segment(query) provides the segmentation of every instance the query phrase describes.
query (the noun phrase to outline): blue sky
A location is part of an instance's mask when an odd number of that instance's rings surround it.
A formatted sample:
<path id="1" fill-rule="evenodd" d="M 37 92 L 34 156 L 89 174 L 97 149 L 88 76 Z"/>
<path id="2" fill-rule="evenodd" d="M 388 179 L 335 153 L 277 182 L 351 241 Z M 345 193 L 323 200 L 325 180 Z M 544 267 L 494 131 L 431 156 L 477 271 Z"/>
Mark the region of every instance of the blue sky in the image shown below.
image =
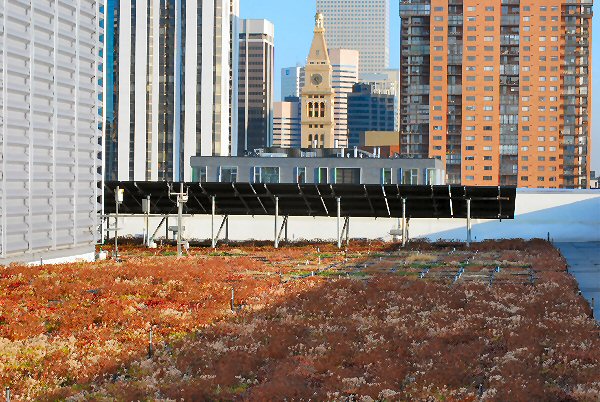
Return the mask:
<path id="1" fill-rule="evenodd" d="M 252 18 L 267 19 L 275 23 L 275 68 L 276 72 L 275 83 L 275 91 L 276 99 L 280 98 L 280 68 L 293 66 L 298 63 L 303 64 L 309 49 L 316 10 L 315 0 L 240 0 L 240 14 L 242 18 Z M 391 0 L 390 64 L 392 68 L 397 68 L 399 63 L 399 43 L 400 21 L 398 10 L 399 5 L 398 0 Z M 600 93 L 600 38 L 596 32 L 600 32 L 600 15 L 599 6 L 595 6 L 593 46 L 593 87 L 592 91 L 595 95 Z M 593 142 L 592 170 L 600 171 L 600 101 L 594 101 L 593 106 L 592 120 Z"/>

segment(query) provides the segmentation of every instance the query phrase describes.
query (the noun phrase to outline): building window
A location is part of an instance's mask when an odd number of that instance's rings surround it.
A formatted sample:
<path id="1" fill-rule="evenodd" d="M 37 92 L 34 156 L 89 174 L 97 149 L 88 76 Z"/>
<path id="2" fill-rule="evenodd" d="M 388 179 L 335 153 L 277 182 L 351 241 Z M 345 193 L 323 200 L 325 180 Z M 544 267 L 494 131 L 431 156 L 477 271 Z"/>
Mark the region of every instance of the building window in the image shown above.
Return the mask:
<path id="1" fill-rule="evenodd" d="M 219 174 L 219 182 L 226 183 L 233 183 L 237 181 L 237 177 L 238 169 L 237 167 L 220 167 Z"/>
<path id="2" fill-rule="evenodd" d="M 382 168 L 381 173 L 381 184 L 385 185 L 392 184 L 392 169 L 390 168 Z"/>
<path id="3" fill-rule="evenodd" d="M 429 169 L 425 169 L 425 184 L 430 185 L 435 185 L 436 183 L 436 170 L 431 168 L 427 168 Z"/>
<path id="4" fill-rule="evenodd" d="M 201 167 L 194 167 L 192 170 L 192 181 L 194 182 L 198 182 L 203 183 L 207 182 L 207 169 L 206 165 Z"/>
<path id="5" fill-rule="evenodd" d="M 295 170 L 296 183 L 301 184 L 305 184 L 306 182 L 306 167 L 296 167 Z"/>
<path id="6" fill-rule="evenodd" d="M 319 184 L 327 184 L 328 182 L 328 168 L 326 167 L 320 167 L 317 169 L 316 182 Z"/>
<path id="7" fill-rule="evenodd" d="M 361 168 L 335 168 L 335 175 L 334 179 L 336 184 L 361 184 Z"/>
<path id="8" fill-rule="evenodd" d="M 254 167 L 254 183 L 280 183 L 279 167 Z"/>
<path id="9" fill-rule="evenodd" d="M 414 185 L 418 184 L 418 169 L 408 169 L 403 172 L 402 177 L 402 184 L 409 185 Z"/>

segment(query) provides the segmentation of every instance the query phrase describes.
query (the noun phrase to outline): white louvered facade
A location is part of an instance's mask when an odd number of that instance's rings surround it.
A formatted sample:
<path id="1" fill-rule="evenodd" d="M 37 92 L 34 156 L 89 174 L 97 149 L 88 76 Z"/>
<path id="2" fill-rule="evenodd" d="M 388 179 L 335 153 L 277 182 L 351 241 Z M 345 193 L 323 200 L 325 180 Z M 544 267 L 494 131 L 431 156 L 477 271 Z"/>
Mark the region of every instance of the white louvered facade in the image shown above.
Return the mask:
<path id="1" fill-rule="evenodd" d="M 38 261 L 93 254 L 96 241 L 98 160 L 100 132 L 98 128 L 98 91 L 99 36 L 98 19 L 99 5 L 93 0 L 0 0 L 0 264 L 15 261 Z"/>

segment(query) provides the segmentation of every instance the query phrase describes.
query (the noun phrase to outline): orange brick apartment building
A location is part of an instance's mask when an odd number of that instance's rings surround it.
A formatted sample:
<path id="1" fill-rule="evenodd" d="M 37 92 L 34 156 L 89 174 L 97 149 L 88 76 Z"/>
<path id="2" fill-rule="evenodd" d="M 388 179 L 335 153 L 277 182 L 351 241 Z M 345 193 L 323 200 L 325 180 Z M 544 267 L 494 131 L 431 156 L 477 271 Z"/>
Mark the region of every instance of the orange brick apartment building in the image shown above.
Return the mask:
<path id="1" fill-rule="evenodd" d="M 587 188 L 590 178 L 591 133 L 590 128 L 591 94 L 591 42 L 592 0 L 400 0 L 400 14 L 402 18 L 400 144 L 402 154 L 418 157 L 437 157 L 445 162 L 448 182 L 469 185 L 517 185 L 521 187 L 566 188 Z"/>

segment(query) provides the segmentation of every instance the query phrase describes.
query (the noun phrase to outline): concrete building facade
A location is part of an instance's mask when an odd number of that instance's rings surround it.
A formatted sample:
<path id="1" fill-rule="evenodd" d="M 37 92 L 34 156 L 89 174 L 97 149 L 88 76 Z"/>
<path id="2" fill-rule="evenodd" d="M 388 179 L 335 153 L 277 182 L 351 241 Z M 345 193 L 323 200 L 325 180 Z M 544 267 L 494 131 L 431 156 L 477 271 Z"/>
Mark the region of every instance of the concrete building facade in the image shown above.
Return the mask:
<path id="1" fill-rule="evenodd" d="M 401 49 L 401 125 L 402 153 L 408 156 L 435 157 L 446 163 L 449 182 L 470 185 L 513 185 L 521 187 L 563 188 L 587 188 L 590 174 L 591 36 L 592 0 L 552 0 L 541 2 L 532 0 L 494 1 L 467 0 L 455 2 L 436 0 L 407 0 L 400 2 L 400 14 L 402 18 Z"/>
<path id="2" fill-rule="evenodd" d="M 100 3 L 93 0 L 68 1 L 56 0 L 48 2 L 5 0 L 0 5 L 0 110 L 0 265 L 15 261 L 44 263 L 54 260 L 67 260 L 76 258 L 93 259 L 97 236 L 98 204 L 97 171 L 99 166 L 100 106 L 98 85 L 101 43 L 99 22 L 101 18 Z"/>
<path id="3" fill-rule="evenodd" d="M 444 179 L 445 175 L 441 161 L 433 159 L 379 158 L 374 156 L 377 151 L 372 154 L 362 151 L 355 153 L 339 149 L 267 149 L 262 155 L 251 157 L 192 157 L 192 166 L 194 170 L 194 181 L 205 182 L 278 183 L 353 184 L 423 184 L 440 185 L 445 184 Z"/>
<path id="4" fill-rule="evenodd" d="M 238 0 L 188 0 L 184 2 L 177 0 L 121 0 L 114 8 L 112 38 L 114 87 L 108 87 L 105 96 L 113 98 L 113 121 L 106 121 L 106 178 L 113 180 L 180 180 L 191 179 L 190 157 L 194 155 L 228 155 L 237 149 L 237 106 L 237 90 L 239 10 Z"/>
<path id="5" fill-rule="evenodd" d="M 334 123 L 334 104 L 335 100 L 332 85 L 332 67 L 328 53 L 328 47 L 325 39 L 324 18 L 322 14 L 316 13 L 314 35 L 305 70 L 305 83 L 302 89 L 301 107 L 302 121 L 302 148 L 335 148 Z"/>
<path id="6" fill-rule="evenodd" d="M 359 51 L 347 49 L 331 49 L 330 47 L 329 52 L 330 61 L 332 65 L 332 86 L 334 93 L 334 137 L 335 141 L 339 147 L 348 147 L 348 140 L 349 136 L 348 125 L 348 94 L 352 92 L 353 85 L 358 82 Z"/>
<path id="7" fill-rule="evenodd" d="M 367 73 L 380 73 L 389 67 L 390 51 L 389 52 L 390 10 L 389 0 L 373 0 L 369 1 L 359 0 L 316 0 L 317 11 L 323 13 L 325 17 L 326 40 L 331 49 L 357 49 L 360 53 L 359 72 L 361 76 Z"/>
<path id="8" fill-rule="evenodd" d="M 267 147 L 273 145 L 274 62 L 274 25 L 268 20 L 249 20 L 241 20 L 239 48 L 238 115 L 238 148 L 236 154 L 241 155 L 254 149 Z"/>
<path id="9" fill-rule="evenodd" d="M 283 148 L 301 148 L 301 109 L 300 98 L 287 97 L 284 102 L 275 102 L 274 107 L 274 111 L 273 146 Z"/>

